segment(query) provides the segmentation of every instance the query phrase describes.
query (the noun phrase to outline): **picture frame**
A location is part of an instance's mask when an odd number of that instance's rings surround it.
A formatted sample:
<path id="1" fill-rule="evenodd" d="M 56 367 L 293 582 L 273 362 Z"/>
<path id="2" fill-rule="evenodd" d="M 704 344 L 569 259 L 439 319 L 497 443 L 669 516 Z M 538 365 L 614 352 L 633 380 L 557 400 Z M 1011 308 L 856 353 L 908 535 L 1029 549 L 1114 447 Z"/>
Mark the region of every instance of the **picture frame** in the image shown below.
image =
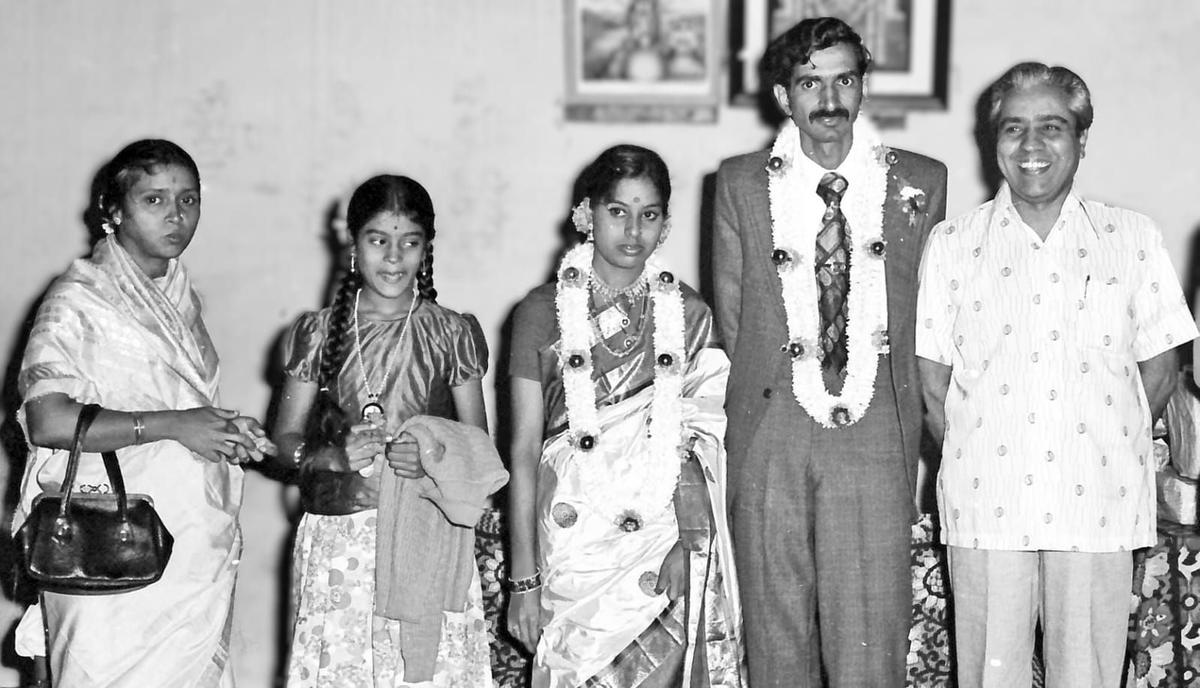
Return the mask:
<path id="1" fill-rule="evenodd" d="M 566 87 L 564 109 L 567 121 L 715 123 L 720 100 L 726 27 L 722 0 L 565 0 Z"/>
<path id="2" fill-rule="evenodd" d="M 837 16 L 855 28 L 872 54 L 874 65 L 867 78 L 871 110 L 892 113 L 914 110 L 938 110 L 947 108 L 950 34 L 950 0 L 732 0 L 730 20 L 731 46 L 731 102 L 736 105 L 753 105 L 761 103 L 758 66 L 769 41 L 803 19 L 818 16 Z"/>

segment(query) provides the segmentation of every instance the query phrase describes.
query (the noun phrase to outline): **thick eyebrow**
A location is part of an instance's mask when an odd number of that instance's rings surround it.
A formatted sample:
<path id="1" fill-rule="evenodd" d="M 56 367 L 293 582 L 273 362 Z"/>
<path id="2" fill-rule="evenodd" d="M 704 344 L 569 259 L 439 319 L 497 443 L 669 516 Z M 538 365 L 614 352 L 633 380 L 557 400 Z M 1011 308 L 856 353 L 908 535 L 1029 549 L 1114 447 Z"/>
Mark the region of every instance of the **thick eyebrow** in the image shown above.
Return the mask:
<path id="1" fill-rule="evenodd" d="M 1039 123 L 1044 123 L 1051 122 L 1060 123 L 1069 127 L 1072 123 L 1063 116 L 1055 114 L 1039 115 L 1035 117 L 1035 121 Z M 1013 116 L 1008 116 L 1000 119 L 999 124 L 1003 125 L 1012 123 L 1023 124 L 1030 121 L 1029 119 Z"/>
<path id="2" fill-rule="evenodd" d="M 1060 115 L 1053 114 L 1049 115 L 1042 115 L 1037 117 L 1037 122 L 1055 122 L 1070 125 L 1070 121 Z"/>
<path id="3" fill-rule="evenodd" d="M 630 205 L 622 201 L 615 199 L 610 199 L 603 202 L 604 205 L 613 204 L 619 205 L 625 208 L 629 208 Z M 649 203 L 642 206 L 642 210 L 656 208 L 660 208 L 663 204 L 659 201 L 654 203 Z"/>
<path id="4" fill-rule="evenodd" d="M 146 187 L 148 188 L 139 189 L 135 188 L 130 190 L 130 194 L 142 195 L 150 193 L 159 194 L 165 194 L 170 191 L 170 187 Z M 200 192 L 200 188 L 191 187 L 180 190 L 178 195 L 183 195 L 193 193 L 198 195 Z"/>
<path id="5" fill-rule="evenodd" d="M 849 77 L 850 78 L 858 79 L 859 75 L 857 71 L 853 70 L 847 70 L 843 72 L 831 75 L 822 75 L 814 72 L 793 76 L 791 84 L 795 84 L 807 80 L 813 80 L 820 81 L 824 79 L 834 80 L 834 81 Z"/>
<path id="6" fill-rule="evenodd" d="M 375 235 L 385 237 L 391 236 L 395 233 L 372 226 L 363 228 L 363 233 L 369 235 Z M 424 238 L 424 232 L 416 229 L 411 230 L 400 233 L 399 236 L 403 238 L 414 237 Z"/>

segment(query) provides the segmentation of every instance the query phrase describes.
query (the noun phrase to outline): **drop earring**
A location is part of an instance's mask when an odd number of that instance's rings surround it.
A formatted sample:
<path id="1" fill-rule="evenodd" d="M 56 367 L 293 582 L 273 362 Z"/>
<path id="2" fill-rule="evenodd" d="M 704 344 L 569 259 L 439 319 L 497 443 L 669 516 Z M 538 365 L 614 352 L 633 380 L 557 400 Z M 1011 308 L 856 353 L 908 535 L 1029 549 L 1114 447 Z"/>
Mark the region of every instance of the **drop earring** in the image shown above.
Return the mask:
<path id="1" fill-rule="evenodd" d="M 356 253 L 352 252 L 350 256 L 350 265 L 349 269 L 351 274 L 357 273 L 356 262 Z"/>

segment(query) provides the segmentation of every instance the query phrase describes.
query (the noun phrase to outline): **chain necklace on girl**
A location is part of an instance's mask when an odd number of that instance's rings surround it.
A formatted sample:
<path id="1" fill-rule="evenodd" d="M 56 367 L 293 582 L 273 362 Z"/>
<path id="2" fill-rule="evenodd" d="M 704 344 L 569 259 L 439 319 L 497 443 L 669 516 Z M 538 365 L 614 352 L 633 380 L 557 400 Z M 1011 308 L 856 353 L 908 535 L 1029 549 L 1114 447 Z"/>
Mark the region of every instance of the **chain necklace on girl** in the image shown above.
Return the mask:
<path id="1" fill-rule="evenodd" d="M 361 409 L 361 420 L 381 428 L 386 425 L 386 413 L 379 400 L 381 395 L 386 389 L 392 370 L 385 370 L 384 378 L 378 392 L 373 391 L 367 373 L 364 361 L 364 354 L 361 339 L 359 321 L 359 302 L 362 289 L 356 290 L 353 315 L 354 337 L 360 372 L 367 397 L 367 401 Z M 396 351 L 400 349 L 411 324 L 413 313 L 419 297 L 414 289 L 412 298 L 400 336 L 395 346 Z"/>

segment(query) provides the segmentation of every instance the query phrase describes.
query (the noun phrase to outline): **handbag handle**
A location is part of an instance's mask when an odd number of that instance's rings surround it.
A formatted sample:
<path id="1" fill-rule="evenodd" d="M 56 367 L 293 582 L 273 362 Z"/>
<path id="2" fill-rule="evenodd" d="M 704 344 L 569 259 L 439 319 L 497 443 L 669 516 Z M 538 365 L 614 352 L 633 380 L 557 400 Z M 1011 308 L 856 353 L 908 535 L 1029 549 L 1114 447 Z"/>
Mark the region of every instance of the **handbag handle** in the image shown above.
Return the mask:
<path id="1" fill-rule="evenodd" d="M 98 404 L 86 404 L 81 408 L 75 430 L 62 488 L 63 496 L 61 500 L 59 512 L 59 523 L 65 523 L 82 451 L 82 444 L 88 430 L 101 409 Z M 107 475 L 118 502 L 118 514 L 121 521 L 127 521 L 127 497 L 122 474 L 115 451 L 104 451 L 102 455 Z"/>

